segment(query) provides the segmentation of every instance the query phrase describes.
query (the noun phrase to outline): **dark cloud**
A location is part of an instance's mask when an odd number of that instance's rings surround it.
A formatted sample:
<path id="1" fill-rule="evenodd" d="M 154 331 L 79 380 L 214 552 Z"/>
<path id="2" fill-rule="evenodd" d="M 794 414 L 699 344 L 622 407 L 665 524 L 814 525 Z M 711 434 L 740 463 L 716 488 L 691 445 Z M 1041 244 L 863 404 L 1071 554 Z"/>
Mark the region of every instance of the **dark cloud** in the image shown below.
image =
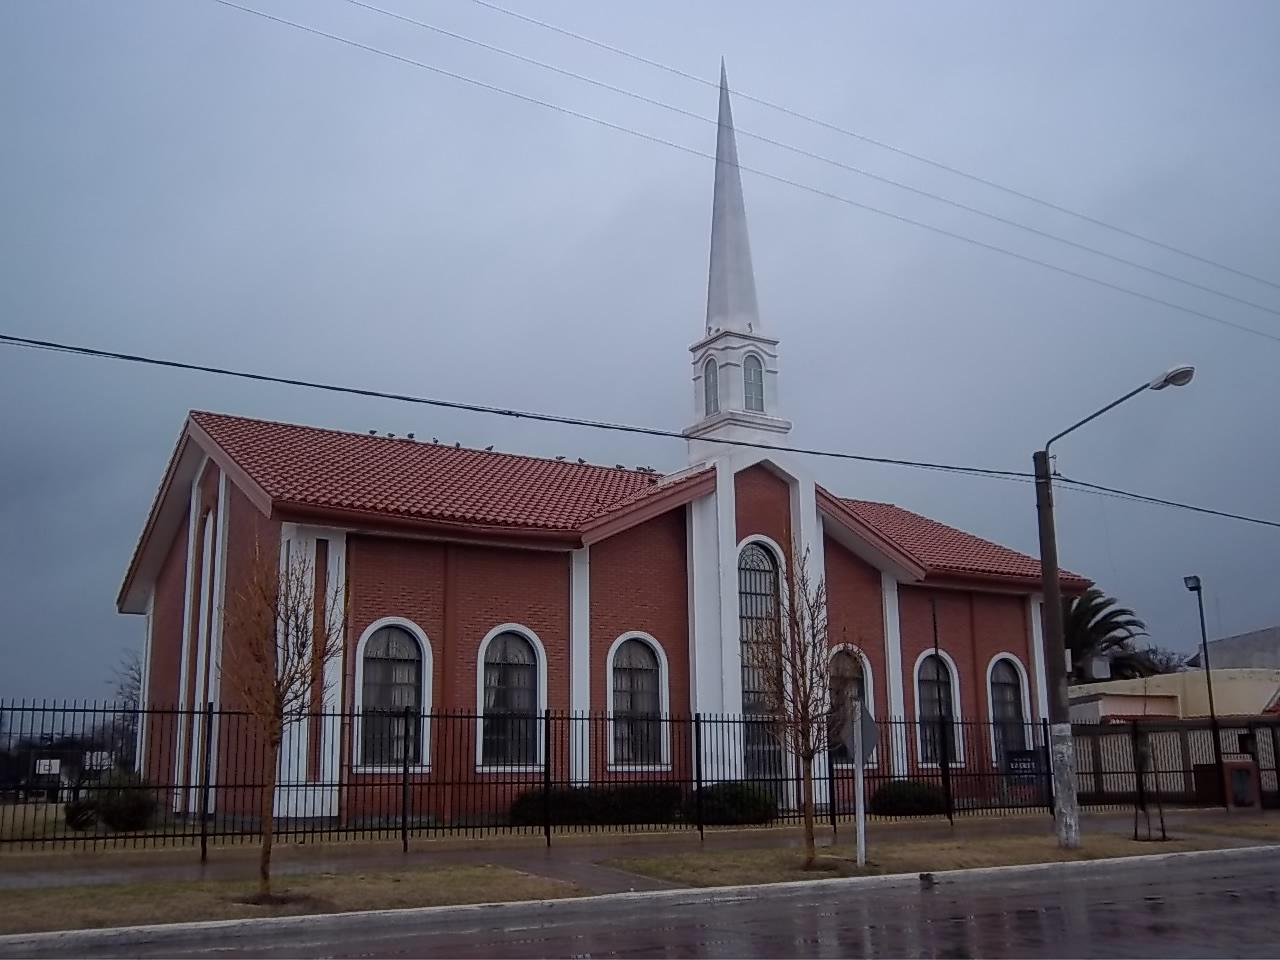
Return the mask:
<path id="1" fill-rule="evenodd" d="M 0 12 L 0 315 L 9 331 L 418 393 L 680 427 L 692 418 L 686 347 L 702 329 L 711 163 L 219 7 L 138 2 L 126 5 L 6 5 Z M 723 52 L 732 84 L 1251 271 L 1273 273 L 1280 215 L 1277 10 L 1264 2 L 1221 8 L 1197 4 L 949 5 L 588 5 L 546 1 L 535 13 L 711 76 Z M 1060 445 L 1059 466 L 1069 475 L 1277 518 L 1276 345 L 771 182 L 744 177 L 762 314 L 782 342 L 782 399 L 800 444 L 1024 469 L 1042 439 L 1174 361 L 1200 365 L 1193 388 L 1141 398 Z M 141 621 L 113 614 L 114 594 L 185 411 L 192 406 L 360 429 L 375 427 L 520 450 L 678 468 L 682 446 L 9 349 L 0 351 L 0 564 L 4 662 L 0 695 L 101 695 L 118 649 L 141 640 Z M 1205 577 L 1211 628 L 1226 633 L 1280 622 L 1272 568 L 1277 532 L 1072 492 L 1060 495 L 1063 560 L 1137 608 L 1161 643 L 1188 649 L 1197 629 L 1182 574 Z M 335 3 L 259 2 L 258 6 L 709 151 L 714 129 Z M 1094 228 L 739 99 L 737 124 L 1278 307 L 1277 291 Z M 742 162 L 1252 325 L 1280 330 L 1276 317 L 1125 269 L 742 138 Z M 1036 549 L 1032 493 L 1026 485 L 819 461 L 823 481 L 846 494 L 891 500 L 1025 550 Z M 457 1 L 404 11 L 713 115 L 715 93 Z"/>

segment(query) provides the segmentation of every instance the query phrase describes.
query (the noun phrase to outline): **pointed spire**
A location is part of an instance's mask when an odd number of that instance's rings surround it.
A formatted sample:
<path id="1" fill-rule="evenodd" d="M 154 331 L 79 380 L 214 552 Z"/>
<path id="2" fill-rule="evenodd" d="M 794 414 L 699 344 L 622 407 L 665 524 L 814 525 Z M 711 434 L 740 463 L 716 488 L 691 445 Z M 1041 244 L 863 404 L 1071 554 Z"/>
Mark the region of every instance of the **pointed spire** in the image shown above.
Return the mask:
<path id="1" fill-rule="evenodd" d="M 760 328 L 742 188 L 725 65 L 722 57 L 708 291 L 707 310 L 707 334 L 727 330 L 759 334 Z"/>

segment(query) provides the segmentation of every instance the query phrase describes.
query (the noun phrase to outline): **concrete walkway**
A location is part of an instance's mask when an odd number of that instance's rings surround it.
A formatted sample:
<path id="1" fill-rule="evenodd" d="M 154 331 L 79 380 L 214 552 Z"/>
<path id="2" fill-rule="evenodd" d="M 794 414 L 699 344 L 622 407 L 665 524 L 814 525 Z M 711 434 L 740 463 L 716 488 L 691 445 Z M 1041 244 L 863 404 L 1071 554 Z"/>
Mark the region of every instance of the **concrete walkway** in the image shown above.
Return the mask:
<path id="1" fill-rule="evenodd" d="M 276 875 L 402 871 L 446 865 L 496 865 L 575 884 L 584 892 L 598 894 L 667 889 L 676 885 L 605 866 L 602 861 L 629 855 L 659 856 L 708 850 L 755 849 L 799 846 L 803 840 L 798 826 L 708 831 L 702 842 L 696 832 L 577 834 L 556 835 L 550 848 L 541 837 L 498 837 L 475 840 L 436 840 L 411 838 L 409 853 L 402 853 L 399 842 L 277 845 L 273 866 Z M 256 869 L 257 845 L 249 844 L 211 847 L 207 864 L 201 864 L 194 848 L 8 854 L 0 853 L 0 890 L 75 885 L 250 879 Z M 984 835 L 1048 835 L 1053 823 L 1047 816 L 1022 815 L 959 819 L 953 827 L 945 821 L 910 821 L 868 824 L 868 846 L 932 840 L 971 839 L 979 842 Z M 1182 811 L 1166 815 L 1171 833 L 1192 824 L 1227 832 L 1233 817 L 1220 811 Z M 1084 832 L 1125 833 L 1132 830 L 1132 812 L 1085 816 Z M 841 823 L 835 840 L 842 846 L 853 844 L 853 825 Z M 834 839 L 828 825 L 818 832 L 819 846 L 830 846 Z"/>

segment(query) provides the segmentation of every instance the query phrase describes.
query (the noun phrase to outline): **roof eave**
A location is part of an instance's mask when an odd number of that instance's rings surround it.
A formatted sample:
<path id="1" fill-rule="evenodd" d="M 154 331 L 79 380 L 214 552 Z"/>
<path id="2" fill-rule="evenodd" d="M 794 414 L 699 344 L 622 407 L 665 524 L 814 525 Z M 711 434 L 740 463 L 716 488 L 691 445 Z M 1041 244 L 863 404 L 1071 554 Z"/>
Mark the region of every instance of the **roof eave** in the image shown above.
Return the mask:
<path id="1" fill-rule="evenodd" d="M 819 486 L 815 488 L 819 512 L 832 520 L 868 547 L 878 557 L 872 564 L 881 570 L 887 568 L 902 580 L 920 581 L 927 575 L 927 568 L 905 548 L 865 521 L 827 490 Z"/>
<path id="2" fill-rule="evenodd" d="M 623 532 L 715 491 L 716 482 L 715 470 L 711 468 L 693 477 L 671 483 L 669 490 L 655 492 L 637 502 L 606 513 L 589 521 L 581 529 L 582 546 L 587 546 Z"/>
<path id="3" fill-rule="evenodd" d="M 288 501 L 277 501 L 271 516 L 282 521 L 325 524 L 378 534 L 385 533 L 409 534 L 496 546 L 566 550 L 575 549 L 583 545 L 579 531 L 559 528 L 541 528 L 447 520 L 391 514 L 374 511 Z"/>

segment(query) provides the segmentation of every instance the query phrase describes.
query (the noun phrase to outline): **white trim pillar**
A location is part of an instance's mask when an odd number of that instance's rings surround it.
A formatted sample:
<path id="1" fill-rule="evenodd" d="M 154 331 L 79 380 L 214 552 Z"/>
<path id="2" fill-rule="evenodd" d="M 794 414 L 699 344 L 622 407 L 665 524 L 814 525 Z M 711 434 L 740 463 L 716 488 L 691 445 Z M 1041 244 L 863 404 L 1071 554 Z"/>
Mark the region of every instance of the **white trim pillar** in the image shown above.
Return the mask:
<path id="1" fill-rule="evenodd" d="M 591 664 L 590 649 L 590 547 L 584 547 L 573 551 L 571 555 L 570 664 L 569 668 L 570 748 L 569 768 L 571 782 L 586 783 L 590 781 L 590 744 L 589 729 Z"/>
<path id="2" fill-rule="evenodd" d="M 1027 599 L 1028 637 L 1035 680 L 1038 718 L 1042 720 L 1049 717 L 1042 611 L 1043 605 L 1043 596 L 1039 594 L 1032 594 Z"/>
<path id="3" fill-rule="evenodd" d="M 889 721 L 894 732 L 891 742 L 890 770 L 894 776 L 906 776 L 908 761 L 905 723 L 892 724 L 893 720 L 906 721 L 898 583 L 894 575 L 882 571 L 882 609 L 885 641 L 886 687 Z"/>

